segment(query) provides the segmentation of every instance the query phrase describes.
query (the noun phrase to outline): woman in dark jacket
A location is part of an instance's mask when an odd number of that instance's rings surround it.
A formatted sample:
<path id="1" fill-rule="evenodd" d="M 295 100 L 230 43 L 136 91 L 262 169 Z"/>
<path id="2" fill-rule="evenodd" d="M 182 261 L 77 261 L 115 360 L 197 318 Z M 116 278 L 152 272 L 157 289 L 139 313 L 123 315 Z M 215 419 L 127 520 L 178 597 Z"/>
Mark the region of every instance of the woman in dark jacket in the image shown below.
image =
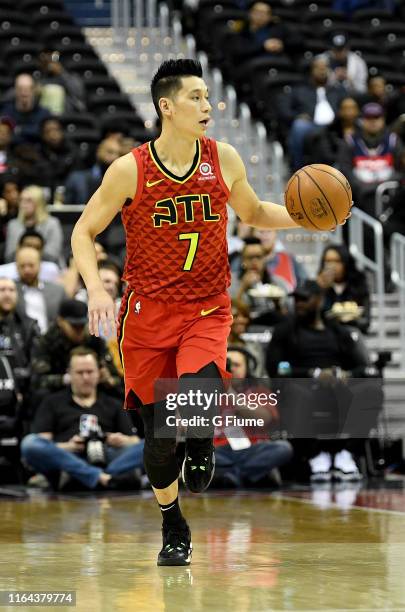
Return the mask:
<path id="1" fill-rule="evenodd" d="M 336 319 L 343 323 L 348 323 L 366 333 L 370 323 L 370 294 L 365 274 L 356 267 L 356 263 L 345 245 L 334 244 L 326 246 L 322 255 L 317 280 L 318 284 L 325 290 L 324 312 L 328 313 L 333 309 Z M 338 303 L 355 302 L 360 308 L 358 312 L 353 309 L 352 319 L 347 309 L 340 311 L 332 306 Z"/>

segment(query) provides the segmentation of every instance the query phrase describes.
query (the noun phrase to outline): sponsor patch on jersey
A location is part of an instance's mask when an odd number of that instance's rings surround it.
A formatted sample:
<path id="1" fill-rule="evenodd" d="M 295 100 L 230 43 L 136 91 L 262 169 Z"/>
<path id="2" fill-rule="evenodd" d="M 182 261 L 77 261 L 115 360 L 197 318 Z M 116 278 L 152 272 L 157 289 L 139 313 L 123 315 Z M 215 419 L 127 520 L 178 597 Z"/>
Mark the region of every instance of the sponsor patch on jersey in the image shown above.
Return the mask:
<path id="1" fill-rule="evenodd" d="M 200 175 L 198 178 L 199 181 L 206 180 L 212 180 L 216 178 L 212 171 L 212 168 L 210 164 L 206 162 L 202 162 L 199 167 L 199 171 Z"/>

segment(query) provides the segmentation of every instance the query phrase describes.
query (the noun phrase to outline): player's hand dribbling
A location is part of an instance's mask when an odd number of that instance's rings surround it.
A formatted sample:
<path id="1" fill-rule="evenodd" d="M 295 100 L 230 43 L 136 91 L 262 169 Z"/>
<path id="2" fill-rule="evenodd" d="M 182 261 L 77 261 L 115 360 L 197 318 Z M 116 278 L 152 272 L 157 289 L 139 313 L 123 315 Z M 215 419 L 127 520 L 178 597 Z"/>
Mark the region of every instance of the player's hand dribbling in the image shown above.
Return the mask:
<path id="1" fill-rule="evenodd" d="M 112 297 L 102 288 L 88 292 L 89 333 L 99 338 L 99 329 L 100 323 L 103 333 L 107 336 L 116 331 L 115 306 Z"/>

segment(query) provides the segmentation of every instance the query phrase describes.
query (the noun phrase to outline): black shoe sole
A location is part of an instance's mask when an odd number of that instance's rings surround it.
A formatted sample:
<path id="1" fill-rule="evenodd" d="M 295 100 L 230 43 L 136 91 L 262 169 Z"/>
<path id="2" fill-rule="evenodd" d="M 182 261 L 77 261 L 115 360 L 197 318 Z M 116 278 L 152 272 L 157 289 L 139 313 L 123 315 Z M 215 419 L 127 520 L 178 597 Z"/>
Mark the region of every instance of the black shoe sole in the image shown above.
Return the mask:
<path id="1" fill-rule="evenodd" d="M 170 559 L 160 560 L 158 558 L 157 565 L 158 566 L 189 566 L 191 562 L 191 558 L 188 559 L 190 560 L 181 561 L 177 560 L 168 560 Z"/>
<path id="2" fill-rule="evenodd" d="M 190 552 L 188 558 L 184 560 L 174 559 L 160 559 L 160 555 L 159 557 L 158 555 L 157 566 L 186 566 L 190 565 L 191 561 L 192 553 L 192 545 L 190 542 Z"/>
<path id="3" fill-rule="evenodd" d="M 202 488 L 197 490 L 193 490 L 187 483 L 185 476 L 186 463 L 187 457 L 187 453 L 183 462 L 181 473 L 182 475 L 182 479 L 184 484 L 189 491 L 195 493 L 200 493 L 205 491 L 209 486 L 214 476 L 215 470 L 215 451 L 213 451 L 213 457 L 212 462 L 213 460 L 211 475 L 209 480 L 207 484 Z"/>

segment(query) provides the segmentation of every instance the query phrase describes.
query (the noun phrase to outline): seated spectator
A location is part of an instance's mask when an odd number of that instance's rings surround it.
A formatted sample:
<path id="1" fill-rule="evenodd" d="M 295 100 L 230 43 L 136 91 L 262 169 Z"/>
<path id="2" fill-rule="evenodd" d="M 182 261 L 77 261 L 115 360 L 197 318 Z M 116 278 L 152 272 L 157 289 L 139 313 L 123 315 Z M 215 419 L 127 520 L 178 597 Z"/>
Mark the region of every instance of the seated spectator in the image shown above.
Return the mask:
<path id="1" fill-rule="evenodd" d="M 313 457 L 310 462 L 312 480 L 331 480 L 333 467 L 336 471 L 335 478 L 343 480 L 359 480 L 361 475 L 349 449 L 350 443 L 342 437 L 336 437 L 346 433 L 346 437 L 359 438 L 375 426 L 382 403 L 381 388 L 370 379 L 362 381 L 355 380 L 349 391 L 341 381 L 351 377 L 356 379 L 370 374 L 370 362 L 363 345 L 359 340 L 359 333 L 351 331 L 337 322 L 324 319 L 322 315 L 324 308 L 324 292 L 315 281 L 308 280 L 294 291 L 295 313 L 292 318 L 275 326 L 267 352 L 267 370 L 271 379 L 286 374 L 285 369 L 288 365 L 288 375 L 295 378 L 281 389 L 279 406 L 281 426 L 296 438 L 305 438 L 305 452 Z M 333 418 L 341 421 L 336 431 L 334 424 L 326 437 L 334 439 L 314 440 L 317 430 L 317 411 L 337 411 Z M 313 378 L 313 385 L 305 385 L 296 379 Z M 336 393 L 343 395 L 343 401 L 336 403 Z M 353 413 L 358 422 L 354 427 L 352 421 Z M 336 453 L 333 461 L 331 455 L 332 450 Z"/>
<path id="2" fill-rule="evenodd" d="M 401 85 L 387 100 L 385 106 L 387 123 L 393 131 L 398 134 L 403 142 L 405 142 L 405 85 Z"/>
<path id="3" fill-rule="evenodd" d="M 251 431 L 246 427 L 238 427 L 237 437 L 229 437 L 230 430 L 225 427 L 216 429 L 214 441 L 216 465 L 213 486 L 230 487 L 273 485 L 280 482 L 278 472 L 273 472 L 291 460 L 293 454 L 291 444 L 286 441 L 270 441 L 268 433 L 271 422 L 277 419 L 277 410 L 270 405 L 261 405 L 253 410 L 247 406 L 249 393 L 270 393 L 269 389 L 254 379 L 249 369 L 249 352 L 240 347 L 228 347 L 227 357 L 230 370 L 233 376 L 231 386 L 227 392 L 237 394 L 238 402 L 231 409 L 231 414 L 243 417 L 262 419 L 264 424 L 260 431 Z M 246 396 L 246 405 L 242 405 L 240 400 L 241 396 Z M 228 412 L 225 407 L 223 413 Z M 234 427 L 231 433 L 235 433 Z"/>
<path id="4" fill-rule="evenodd" d="M 0 176 L 0 264 L 4 261 L 5 242 L 7 233 L 8 221 L 15 218 L 18 213 L 19 191 L 19 187 L 16 179 L 12 176 L 8 174 L 4 174 Z"/>
<path id="5" fill-rule="evenodd" d="M 59 187 L 64 191 L 64 185 L 68 175 L 76 168 L 78 152 L 77 147 L 70 141 L 66 137 L 62 123 L 57 117 L 48 117 L 42 122 L 41 129 L 41 137 L 39 147 L 39 152 L 40 158 L 39 162 L 44 179 L 41 183 L 50 189 L 50 194 L 49 201 L 54 203 L 55 195 L 55 190 Z"/>
<path id="6" fill-rule="evenodd" d="M 44 107 L 48 108 L 51 113 L 60 114 L 71 112 L 82 112 L 86 110 L 85 97 L 85 89 L 82 81 L 79 75 L 73 73 L 69 73 L 60 61 L 60 55 L 57 50 L 49 49 L 45 49 L 40 53 L 39 57 L 41 73 L 39 80 L 41 88 L 41 102 Z"/>
<path id="7" fill-rule="evenodd" d="M 367 86 L 368 69 L 365 60 L 354 52 L 350 51 L 350 43 L 347 34 L 343 32 L 338 32 L 334 31 L 331 40 L 331 48 L 323 55 L 328 61 L 330 69 L 329 79 L 328 81 L 330 85 L 337 84 L 343 86 L 348 94 L 357 92 L 361 93 L 366 92 Z"/>
<path id="8" fill-rule="evenodd" d="M 46 178 L 42 172 L 40 162 L 40 155 L 38 149 L 38 142 L 30 142 L 26 141 L 17 144 L 13 144 L 12 155 L 13 153 L 11 171 L 16 174 L 22 186 L 37 184 L 42 185 L 42 182 L 46 183 Z M 48 196 L 44 189 L 44 195 Z"/>
<path id="9" fill-rule="evenodd" d="M 60 304 L 58 315 L 55 320 L 50 326 L 46 334 L 41 337 L 36 344 L 32 359 L 33 385 L 33 390 L 38 391 L 44 396 L 50 392 L 59 391 L 71 382 L 68 370 L 69 360 L 69 354 L 72 349 L 80 345 L 92 350 L 97 354 L 100 365 L 100 375 L 99 382 L 102 390 L 110 395 L 121 398 L 123 394 L 122 381 L 114 365 L 112 357 L 107 348 L 105 341 L 101 338 L 89 335 L 87 327 L 87 306 L 82 302 L 72 299 L 65 299 Z"/>
<path id="10" fill-rule="evenodd" d="M 292 169 L 294 171 L 303 166 L 303 148 L 304 138 L 324 126 L 330 125 L 334 120 L 340 101 L 346 94 L 345 90 L 340 84 L 328 85 L 330 70 L 327 60 L 321 57 L 312 60 L 308 82 L 293 87 L 291 94 L 279 96 L 279 103 L 278 114 L 280 118 L 287 126 L 291 126 L 288 139 L 288 146 Z"/>
<path id="11" fill-rule="evenodd" d="M 384 109 L 389 103 L 392 96 L 388 94 L 386 80 L 381 74 L 377 74 L 368 76 L 367 83 L 367 90 L 365 93 L 356 95 L 356 99 L 360 108 L 371 102 L 380 104 Z"/>
<path id="12" fill-rule="evenodd" d="M 346 16 L 350 19 L 353 13 L 359 10 L 364 9 L 383 9 L 389 11 L 394 12 L 395 8 L 395 0 L 334 0 L 332 6 L 333 10 L 334 10 L 346 13 Z"/>
<path id="13" fill-rule="evenodd" d="M 13 120 L 15 125 L 13 143 L 18 144 L 25 142 L 38 142 L 40 133 L 40 125 L 45 118 L 50 115 L 49 111 L 38 103 L 36 92 L 36 85 L 32 75 L 23 73 L 17 76 L 15 80 L 14 91 L 14 100 L 4 103 L 0 109 L 0 113 L 9 117 Z"/>
<path id="14" fill-rule="evenodd" d="M 18 242 L 25 231 L 30 228 L 34 228 L 43 236 L 45 243 L 43 253 L 43 258 L 48 261 L 59 263 L 61 258 L 63 245 L 63 231 L 59 219 L 50 215 L 46 209 L 46 204 L 42 188 L 35 185 L 24 188 L 20 195 L 18 218 L 12 220 L 8 223 L 5 250 L 5 260 L 8 262 L 14 260 Z"/>
<path id="15" fill-rule="evenodd" d="M 58 313 L 60 305 L 65 295 L 63 287 L 58 284 L 49 282 L 43 282 L 39 280 L 40 262 L 40 252 L 35 248 L 25 246 L 18 248 L 16 256 L 16 261 L 18 273 L 18 280 L 17 285 L 19 296 L 19 305 L 21 312 L 30 317 L 36 321 L 42 333 L 45 333 L 56 317 Z"/>
<path id="16" fill-rule="evenodd" d="M 27 229 L 19 240 L 18 247 L 23 247 L 25 246 L 34 248 L 39 251 L 41 258 L 44 246 L 44 238 L 40 233 L 33 229 Z M 39 281 L 57 282 L 60 276 L 60 268 L 53 262 L 40 260 Z M 0 276 L 14 280 L 18 280 L 19 276 L 16 261 L 6 264 L 0 265 Z"/>
<path id="17" fill-rule="evenodd" d="M 87 303 L 87 293 L 72 254 L 70 254 L 68 267 L 62 272 L 59 278 L 59 281 L 63 286 L 67 296 Z M 94 245 L 95 247 L 97 262 L 100 264 L 108 259 L 108 255 L 103 246 L 100 242 L 95 241 Z"/>
<path id="18" fill-rule="evenodd" d="M 0 401 L 1 410 L 0 415 L 0 435 L 15 433 L 18 423 L 18 417 L 23 415 L 18 413 L 18 408 L 23 406 L 24 402 L 29 400 L 28 394 L 30 383 L 30 372 L 31 358 L 34 341 L 39 335 L 39 328 L 34 320 L 20 313 L 17 307 L 18 296 L 16 285 L 13 280 L 3 278 L 0 273 L 0 360 L 5 360 L 12 377 L 10 388 L 5 390 L 9 392 L 9 398 L 2 397 Z"/>
<path id="19" fill-rule="evenodd" d="M 287 53 L 298 44 L 298 39 L 280 19 L 272 14 L 272 10 L 271 3 L 264 1 L 253 1 L 250 5 L 248 12 L 247 18 L 240 31 L 236 32 L 233 37 L 229 42 L 232 56 L 235 62 L 239 63 L 254 57 L 270 55 L 279 55 Z"/>
<path id="20" fill-rule="evenodd" d="M 275 280 L 289 292 L 295 289 L 298 283 L 306 279 L 306 272 L 303 266 L 297 261 L 295 257 L 287 252 L 282 242 L 278 238 L 278 233 L 274 230 L 260 230 L 256 229 L 253 234 L 260 240 L 265 252 L 266 262 L 266 268 L 271 278 Z"/>
<path id="21" fill-rule="evenodd" d="M 121 138 L 120 141 L 120 156 L 122 156 L 126 154 L 131 152 L 134 148 L 140 146 L 141 142 L 137 141 L 133 136 L 124 134 Z"/>
<path id="22" fill-rule="evenodd" d="M 0 210 L 6 211 L 4 214 L 0 211 L 0 215 L 5 223 L 12 219 L 16 218 L 18 214 L 18 207 L 21 188 L 19 179 L 13 173 L 4 173 L 0 178 Z"/>
<path id="23" fill-rule="evenodd" d="M 405 208 L 404 204 L 405 198 L 405 151 L 403 151 L 400 157 L 400 168 L 399 185 L 395 192 L 391 195 L 387 206 L 380 218 L 382 224 L 384 235 L 384 240 L 387 253 L 386 261 L 389 261 L 389 249 L 391 236 L 395 231 L 405 236 Z"/>
<path id="24" fill-rule="evenodd" d="M 266 267 L 265 252 L 263 247 L 259 239 L 253 237 L 245 239 L 245 245 L 242 252 L 242 259 L 239 279 L 235 279 L 231 291 L 236 300 L 244 302 L 248 304 L 251 310 L 251 315 L 252 323 L 264 325 L 273 325 L 284 317 L 286 312 L 282 300 L 286 293 L 284 289 L 276 285 L 274 279 L 270 276 Z"/>
<path id="25" fill-rule="evenodd" d="M 11 145 L 13 137 L 14 123 L 12 119 L 6 116 L 2 116 L 0 119 L 0 174 L 11 171 L 10 170 L 12 159 L 12 154 Z"/>
<path id="26" fill-rule="evenodd" d="M 66 180 L 65 204 L 86 204 L 90 198 L 99 186 L 106 171 L 113 161 L 114 161 L 121 155 L 120 144 L 118 140 L 114 137 L 109 137 L 101 142 L 97 149 L 96 158 L 96 162 L 91 168 L 84 170 L 78 170 L 71 173 Z"/>
<path id="27" fill-rule="evenodd" d="M 116 309 L 116 316 L 117 318 L 120 309 L 122 294 L 121 277 L 121 273 L 118 267 L 111 261 L 107 260 L 99 264 L 99 275 L 104 288 L 114 301 Z M 111 331 L 107 337 L 105 334 L 100 324 L 99 335 L 105 339 L 109 351 L 112 357 L 116 368 L 121 377 L 124 377 L 117 335 L 115 331 Z"/>
<path id="28" fill-rule="evenodd" d="M 355 261 L 345 245 L 334 244 L 326 246 L 321 257 L 317 281 L 319 285 L 324 291 L 324 312 L 333 315 L 334 319 L 342 323 L 347 323 L 358 328 L 365 334 L 370 324 L 370 294 L 365 274 L 357 268 Z M 344 303 L 351 303 L 352 307 L 343 308 Z M 335 309 L 334 304 L 342 305 L 341 309 Z M 359 306 L 357 310 L 354 305 Z"/>
<path id="29" fill-rule="evenodd" d="M 100 378 L 100 372 L 97 354 L 87 348 L 79 347 L 67 355 L 70 383 L 65 389 L 47 396 L 39 407 L 34 419 L 31 433 L 23 439 L 21 446 L 22 457 L 36 471 L 46 476 L 54 487 L 58 488 L 62 471 L 89 489 L 94 489 L 98 486 L 107 489 L 140 489 L 140 474 L 143 467 L 143 442 L 133 433 L 129 417 L 122 407 L 121 403 L 104 394 L 97 386 Z M 97 422 L 97 427 L 92 428 L 98 439 L 98 454 L 86 443 L 85 418 L 93 414 Z M 106 444 L 101 444 L 104 438 Z"/>
<path id="30" fill-rule="evenodd" d="M 260 377 L 266 376 L 264 365 L 264 356 L 262 347 L 260 343 L 255 341 L 245 340 L 244 335 L 248 330 L 250 322 L 250 309 L 248 305 L 241 301 L 234 299 L 232 301 L 232 314 L 233 318 L 231 326 L 231 330 L 228 339 L 228 345 L 236 346 L 240 346 L 248 350 L 256 362 L 250 366 L 250 370 L 253 375 Z"/>
<path id="31" fill-rule="evenodd" d="M 346 138 L 346 142 L 341 148 L 338 161 L 338 167 L 348 179 L 353 191 L 353 198 L 357 206 L 373 217 L 375 213 L 375 192 L 378 185 L 385 181 L 395 178 L 401 152 L 402 145 L 397 135 L 386 128 L 383 108 L 379 104 L 369 103 L 362 108 L 361 116 L 362 120 L 360 130 Z"/>
<path id="32" fill-rule="evenodd" d="M 305 138 L 304 143 L 304 164 L 311 164 L 320 162 L 331 165 L 335 165 L 338 154 L 346 138 L 354 133 L 359 127 L 358 120 L 360 113 L 359 107 L 355 99 L 350 97 L 344 97 L 339 104 L 337 115 L 331 124 L 312 134 Z"/>

